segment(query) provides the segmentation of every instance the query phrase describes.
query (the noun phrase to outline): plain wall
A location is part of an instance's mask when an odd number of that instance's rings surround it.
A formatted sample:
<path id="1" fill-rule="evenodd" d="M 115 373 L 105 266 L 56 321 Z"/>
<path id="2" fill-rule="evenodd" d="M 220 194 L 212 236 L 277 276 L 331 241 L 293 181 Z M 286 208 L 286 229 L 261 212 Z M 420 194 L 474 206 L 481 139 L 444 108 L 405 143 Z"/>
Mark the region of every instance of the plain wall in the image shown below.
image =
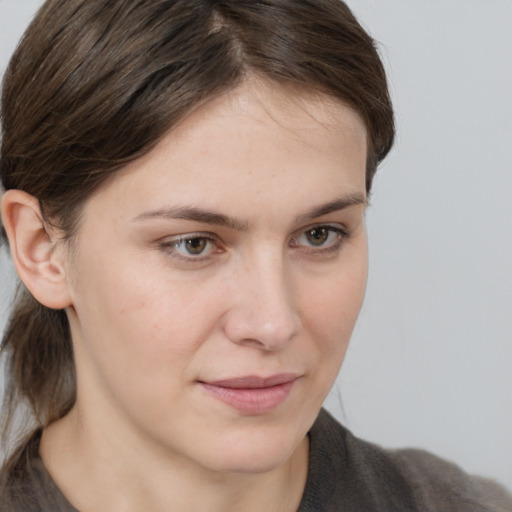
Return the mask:
<path id="1" fill-rule="evenodd" d="M 353 0 L 347 2 L 382 46 L 382 54 L 387 66 L 397 115 L 398 143 L 376 178 L 368 219 L 370 246 L 370 275 L 366 300 L 338 381 L 327 401 L 327 407 L 357 435 L 390 446 L 421 446 L 458 463 L 468 471 L 495 477 L 512 489 L 512 28 L 512 2 L 508 0 L 479 1 Z M 0 0 L 0 74 L 39 1 Z M 12 270 L 6 256 L 0 256 L 0 327 L 4 324 L 12 289 Z"/>

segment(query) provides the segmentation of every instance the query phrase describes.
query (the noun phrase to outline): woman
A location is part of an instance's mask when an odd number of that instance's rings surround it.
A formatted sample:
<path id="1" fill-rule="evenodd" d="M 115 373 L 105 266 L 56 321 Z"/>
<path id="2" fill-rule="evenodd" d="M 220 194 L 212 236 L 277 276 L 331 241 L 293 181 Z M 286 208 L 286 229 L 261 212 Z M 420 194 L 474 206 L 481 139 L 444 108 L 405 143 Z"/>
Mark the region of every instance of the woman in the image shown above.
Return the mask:
<path id="1" fill-rule="evenodd" d="M 363 298 L 367 271 L 364 213 L 375 170 L 391 148 L 394 136 L 393 117 L 383 69 L 373 43 L 344 4 L 335 0 L 321 2 L 53 0 L 46 3 L 28 30 L 7 71 L 3 93 L 2 185 L 2 219 L 18 274 L 27 289 L 18 296 L 3 342 L 9 372 L 6 431 L 12 426 L 17 405 L 28 403 L 36 425 L 3 467 L 2 510 L 292 510 L 510 510 L 510 498 L 496 485 L 464 475 L 460 470 L 429 455 L 410 451 L 389 452 L 356 439 L 320 408 L 338 372 Z"/>

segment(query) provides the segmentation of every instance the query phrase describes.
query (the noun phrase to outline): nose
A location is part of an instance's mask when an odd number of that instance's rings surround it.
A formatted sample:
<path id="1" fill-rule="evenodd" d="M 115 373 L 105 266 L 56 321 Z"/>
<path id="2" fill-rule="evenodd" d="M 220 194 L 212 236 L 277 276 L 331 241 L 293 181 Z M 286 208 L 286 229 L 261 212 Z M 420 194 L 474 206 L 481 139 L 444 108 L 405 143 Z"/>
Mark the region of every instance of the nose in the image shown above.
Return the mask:
<path id="1" fill-rule="evenodd" d="M 224 318 L 224 331 L 230 341 L 237 344 L 251 346 L 268 351 L 279 350 L 288 344 L 298 332 L 300 325 L 300 320 L 296 306 L 297 299 L 293 284 L 293 280 L 285 268 L 282 258 L 276 258 L 266 257 L 257 262 L 252 262 L 231 276 L 232 303 Z"/>

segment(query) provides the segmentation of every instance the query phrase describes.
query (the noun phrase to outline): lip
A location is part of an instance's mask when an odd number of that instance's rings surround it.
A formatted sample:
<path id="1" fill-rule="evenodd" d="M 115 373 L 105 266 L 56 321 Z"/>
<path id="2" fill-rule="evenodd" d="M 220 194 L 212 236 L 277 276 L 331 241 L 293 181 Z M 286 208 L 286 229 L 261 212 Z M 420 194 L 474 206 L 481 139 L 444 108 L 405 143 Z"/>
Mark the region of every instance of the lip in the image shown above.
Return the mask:
<path id="1" fill-rule="evenodd" d="M 214 397 L 243 413 L 251 415 L 263 414 L 271 411 L 278 407 L 289 395 L 298 377 L 296 374 L 284 373 L 268 377 L 248 376 L 205 382 L 201 381 L 199 382 L 205 391 Z"/>

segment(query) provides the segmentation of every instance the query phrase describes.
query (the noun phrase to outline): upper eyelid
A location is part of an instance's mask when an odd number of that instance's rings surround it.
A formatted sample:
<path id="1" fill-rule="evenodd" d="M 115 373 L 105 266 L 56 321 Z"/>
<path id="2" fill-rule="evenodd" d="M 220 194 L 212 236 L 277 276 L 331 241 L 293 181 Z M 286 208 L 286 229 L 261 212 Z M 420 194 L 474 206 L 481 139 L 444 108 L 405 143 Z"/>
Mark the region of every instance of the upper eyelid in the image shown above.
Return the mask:
<path id="1" fill-rule="evenodd" d="M 168 248 L 181 243 L 198 238 L 202 238 L 207 240 L 211 243 L 218 245 L 221 245 L 221 242 L 219 241 L 219 237 L 211 233 L 193 232 L 195 233 L 188 233 L 177 235 L 171 235 L 162 237 L 155 242 L 155 246 L 162 248 Z"/>
<path id="2" fill-rule="evenodd" d="M 207 261 L 212 255 L 211 250 L 206 254 L 201 253 L 197 255 L 191 254 L 187 255 L 178 250 L 175 246 L 189 240 L 199 238 L 203 238 L 207 240 L 213 245 L 217 245 L 215 237 L 210 234 L 200 233 L 187 233 L 180 235 L 175 235 L 171 237 L 162 237 L 157 243 L 157 247 L 161 250 L 167 253 L 174 258 L 183 262 L 191 264 L 203 262 Z"/>
<path id="3" fill-rule="evenodd" d="M 341 223 L 333 222 L 320 222 L 318 223 L 314 223 L 296 230 L 292 235 L 292 238 L 296 236 L 304 233 L 313 229 L 324 228 L 330 229 L 341 233 L 348 236 L 348 230 L 346 226 Z"/>
<path id="4" fill-rule="evenodd" d="M 157 242 L 160 243 L 164 243 L 167 241 L 169 244 L 188 240 L 198 238 L 204 238 L 213 241 L 220 239 L 216 234 L 208 232 L 187 232 L 187 233 L 172 235 L 168 235 L 160 238 Z"/>
<path id="5" fill-rule="evenodd" d="M 305 251 L 307 252 L 319 254 L 331 252 L 339 249 L 343 246 L 345 241 L 349 238 L 349 233 L 343 228 L 338 225 L 335 226 L 331 224 L 317 224 L 298 231 L 296 235 L 294 235 L 290 238 L 290 242 L 293 242 L 294 249 Z M 337 235 L 335 240 L 329 244 L 317 246 L 301 244 L 296 243 L 299 238 L 309 231 L 314 229 L 318 229 L 321 228 L 325 228 L 330 230 Z"/>

